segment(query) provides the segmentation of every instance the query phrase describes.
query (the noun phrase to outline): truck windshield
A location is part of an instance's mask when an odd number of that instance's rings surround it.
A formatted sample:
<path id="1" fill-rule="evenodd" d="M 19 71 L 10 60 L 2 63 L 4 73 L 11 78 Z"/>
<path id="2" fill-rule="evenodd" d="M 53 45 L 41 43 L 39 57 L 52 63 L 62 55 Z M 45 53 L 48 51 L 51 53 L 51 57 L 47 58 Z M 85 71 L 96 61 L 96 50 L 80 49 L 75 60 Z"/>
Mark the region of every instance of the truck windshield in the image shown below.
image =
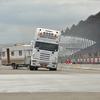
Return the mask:
<path id="1" fill-rule="evenodd" d="M 36 42 L 35 47 L 37 49 L 45 50 L 57 52 L 58 50 L 58 45 L 56 44 L 47 43 L 41 42 Z"/>

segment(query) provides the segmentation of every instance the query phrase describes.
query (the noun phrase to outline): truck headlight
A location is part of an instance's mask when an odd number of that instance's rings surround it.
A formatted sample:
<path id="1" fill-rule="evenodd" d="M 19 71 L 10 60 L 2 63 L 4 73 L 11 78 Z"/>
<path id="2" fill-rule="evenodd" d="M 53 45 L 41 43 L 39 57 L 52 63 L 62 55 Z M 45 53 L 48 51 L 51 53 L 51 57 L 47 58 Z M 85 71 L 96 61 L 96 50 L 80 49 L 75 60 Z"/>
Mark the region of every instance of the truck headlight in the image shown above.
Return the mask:
<path id="1" fill-rule="evenodd" d="M 35 60 L 30 61 L 36 63 L 36 60 Z"/>

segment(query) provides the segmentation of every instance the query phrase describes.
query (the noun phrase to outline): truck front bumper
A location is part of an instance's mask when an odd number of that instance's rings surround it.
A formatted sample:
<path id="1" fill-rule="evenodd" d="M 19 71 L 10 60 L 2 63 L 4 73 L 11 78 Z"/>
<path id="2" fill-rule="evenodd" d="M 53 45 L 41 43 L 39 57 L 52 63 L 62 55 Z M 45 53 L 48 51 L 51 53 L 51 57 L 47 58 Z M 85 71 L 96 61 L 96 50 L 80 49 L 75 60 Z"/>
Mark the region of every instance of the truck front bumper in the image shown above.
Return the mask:
<path id="1" fill-rule="evenodd" d="M 51 68 L 56 68 L 57 67 L 57 63 L 50 63 L 52 62 L 47 63 L 43 63 L 35 62 L 31 62 L 31 66 L 38 67 Z"/>

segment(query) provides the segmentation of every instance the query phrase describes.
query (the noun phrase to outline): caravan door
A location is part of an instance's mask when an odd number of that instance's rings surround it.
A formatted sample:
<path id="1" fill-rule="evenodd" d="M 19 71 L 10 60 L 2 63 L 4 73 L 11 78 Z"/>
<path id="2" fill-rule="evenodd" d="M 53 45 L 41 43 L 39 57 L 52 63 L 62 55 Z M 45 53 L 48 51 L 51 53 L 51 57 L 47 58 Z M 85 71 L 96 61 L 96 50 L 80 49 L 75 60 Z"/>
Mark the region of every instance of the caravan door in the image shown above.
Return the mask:
<path id="1" fill-rule="evenodd" d="M 9 48 L 7 50 L 7 63 L 9 64 L 10 63 L 10 59 Z"/>

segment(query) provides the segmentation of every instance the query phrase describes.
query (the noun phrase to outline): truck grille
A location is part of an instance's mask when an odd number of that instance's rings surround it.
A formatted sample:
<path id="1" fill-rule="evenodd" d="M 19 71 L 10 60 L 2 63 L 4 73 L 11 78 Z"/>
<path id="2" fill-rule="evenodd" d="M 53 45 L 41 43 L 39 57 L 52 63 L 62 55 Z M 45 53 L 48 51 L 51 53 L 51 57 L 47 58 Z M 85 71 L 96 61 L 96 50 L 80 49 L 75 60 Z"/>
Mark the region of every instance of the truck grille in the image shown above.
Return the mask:
<path id="1" fill-rule="evenodd" d="M 42 60 L 49 61 L 50 55 L 51 54 L 41 53 L 40 56 L 40 60 Z"/>

